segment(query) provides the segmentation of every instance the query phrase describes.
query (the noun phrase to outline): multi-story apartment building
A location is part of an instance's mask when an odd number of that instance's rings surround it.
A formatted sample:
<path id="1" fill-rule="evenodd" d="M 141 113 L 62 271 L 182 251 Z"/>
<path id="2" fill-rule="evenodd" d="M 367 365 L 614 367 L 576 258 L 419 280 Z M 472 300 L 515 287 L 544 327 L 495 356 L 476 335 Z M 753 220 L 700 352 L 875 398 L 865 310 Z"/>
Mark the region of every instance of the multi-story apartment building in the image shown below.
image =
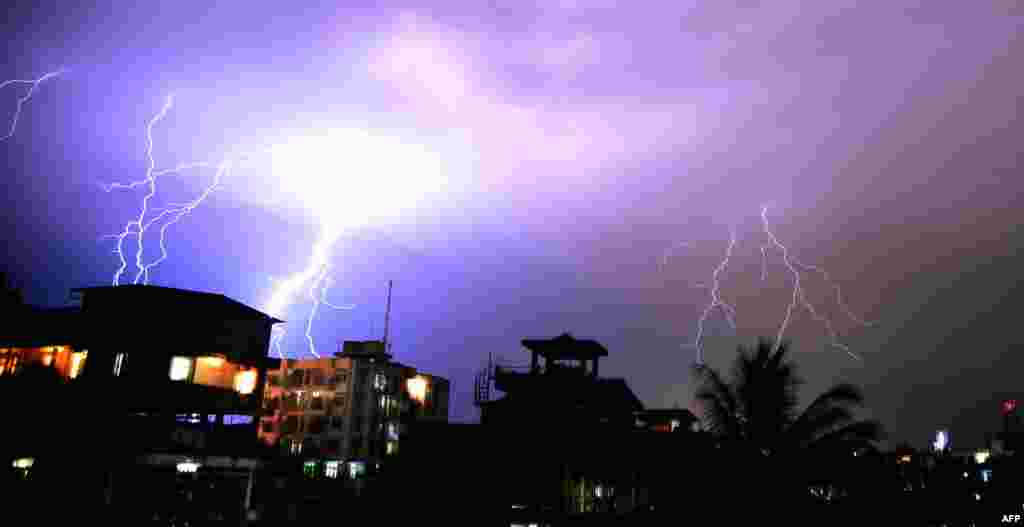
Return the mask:
<path id="1" fill-rule="evenodd" d="M 328 477 L 338 477 L 341 467 L 347 463 L 350 477 L 356 477 L 370 463 L 375 463 L 398 451 L 400 440 L 409 419 L 446 421 L 448 417 L 449 382 L 443 378 L 418 372 L 415 368 L 393 361 L 381 341 L 345 341 L 340 352 L 328 358 L 293 360 L 282 359 L 275 370 L 270 372 L 264 396 L 264 413 L 258 436 L 266 443 L 307 459 L 309 470 L 321 472 Z"/>
<path id="2" fill-rule="evenodd" d="M 279 320 L 222 295 L 154 286 L 128 285 L 78 289 L 79 305 L 48 309 L 25 305 L 16 294 L 4 290 L 0 303 L 8 317 L 0 328 L 0 380 L 15 393 L 33 394 L 17 406 L 21 428 L 0 440 L 0 450 L 13 458 L 4 462 L 32 466 L 33 470 L 63 472 L 83 479 L 79 488 L 104 489 L 103 502 L 127 507 L 153 506 L 174 492 L 157 492 L 182 479 L 209 479 L 207 490 L 216 482 L 233 489 L 263 463 L 262 446 L 256 438 L 268 363 L 267 353 L 271 329 Z M 238 502 L 220 497 L 215 500 L 229 510 L 237 509 Z M 135 492 L 145 493 L 144 501 Z"/>

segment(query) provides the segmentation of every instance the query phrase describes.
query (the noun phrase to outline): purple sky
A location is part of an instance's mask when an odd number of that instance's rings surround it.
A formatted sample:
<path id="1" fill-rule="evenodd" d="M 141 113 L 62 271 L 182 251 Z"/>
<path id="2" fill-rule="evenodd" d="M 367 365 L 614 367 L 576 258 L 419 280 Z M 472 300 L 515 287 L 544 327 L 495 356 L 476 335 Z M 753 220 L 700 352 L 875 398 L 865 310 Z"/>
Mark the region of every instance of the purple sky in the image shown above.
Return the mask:
<path id="1" fill-rule="evenodd" d="M 62 303 L 70 287 L 108 283 L 118 263 L 103 235 L 115 233 L 137 212 L 139 194 L 105 194 L 97 183 L 138 179 L 145 171 L 145 125 L 169 92 L 176 93 L 175 109 L 155 131 L 156 155 L 162 166 L 265 146 L 294 134 L 340 124 L 401 135 L 432 146 L 444 157 L 451 184 L 445 195 L 392 220 L 349 232 L 335 248 L 332 302 L 357 304 L 355 311 L 326 313 L 315 326 L 319 345 L 380 334 L 386 280 L 395 279 L 393 349 L 400 359 L 454 379 L 456 419 L 471 419 L 470 378 L 490 352 L 520 362 L 519 339 L 554 336 L 563 331 L 600 340 L 612 351 L 603 373 L 625 377 L 647 405 L 690 404 L 694 325 L 709 296 L 694 284 L 708 281 L 734 226 L 740 238 L 721 292 L 738 310 L 736 334 L 717 317 L 708 325 L 707 360 L 725 365 L 736 343 L 776 332 L 792 286 L 776 255 L 762 283 L 758 207 L 770 201 L 774 231 L 802 261 L 829 269 L 855 313 L 880 325 L 863 330 L 828 310 L 862 362 L 830 348 L 820 325 L 801 315 L 787 332 L 811 393 L 843 379 L 863 385 L 873 412 L 897 438 L 924 445 L 936 428 L 951 428 L 954 445 L 974 444 L 997 425 L 998 399 L 1019 389 L 1022 250 L 1020 103 L 1023 10 L 1011 2 L 823 2 L 784 0 L 776 2 L 672 2 L 616 6 L 614 2 L 480 2 L 337 7 L 227 2 L 199 11 L 182 2 L 113 2 L 98 8 L 66 8 L 63 3 L 22 2 L 5 21 L 4 77 L 25 77 L 66 66 L 68 73 L 43 85 L 27 107 L 16 136 L 0 146 L 5 165 L 3 223 L 9 267 L 36 303 Z M 236 171 L 220 192 L 170 232 L 170 259 L 154 273 L 151 283 L 221 292 L 257 306 L 266 300 L 272 280 L 300 270 L 316 235 L 316 224 L 253 169 Z M 168 180 L 167 191 L 192 196 L 212 174 L 197 172 Z M 826 307 L 828 288 L 809 281 L 809 296 Z M 300 305 L 286 318 L 300 326 L 308 306 Z M 10 112 L 17 91 L 3 91 L 0 102 Z M 297 353 L 303 344 L 294 330 L 287 345 Z M 673 246 L 667 267 L 658 263 Z"/>

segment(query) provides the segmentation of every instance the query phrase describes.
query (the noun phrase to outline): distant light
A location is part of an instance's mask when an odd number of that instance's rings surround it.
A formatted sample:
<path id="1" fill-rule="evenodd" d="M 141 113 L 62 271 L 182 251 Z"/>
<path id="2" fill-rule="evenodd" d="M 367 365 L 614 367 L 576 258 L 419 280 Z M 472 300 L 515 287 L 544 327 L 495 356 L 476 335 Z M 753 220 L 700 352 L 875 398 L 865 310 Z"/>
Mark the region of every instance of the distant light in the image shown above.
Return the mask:
<path id="1" fill-rule="evenodd" d="M 936 432 L 936 437 L 933 443 L 933 448 L 937 451 L 944 451 L 948 448 L 949 444 L 949 435 L 948 431 L 944 430 L 940 430 Z"/>
<path id="2" fill-rule="evenodd" d="M 169 376 L 172 381 L 184 381 L 188 379 L 191 372 L 193 362 L 191 358 L 177 356 L 172 358 Z"/>
<path id="3" fill-rule="evenodd" d="M 672 419 L 670 425 L 670 429 L 673 433 L 679 427 L 681 423 L 678 419 Z"/>
<path id="4" fill-rule="evenodd" d="M 910 463 L 912 458 L 911 457 L 910 455 L 904 455 L 900 458 L 900 462 L 903 463 Z"/>
<path id="5" fill-rule="evenodd" d="M 991 452 L 987 450 L 980 450 L 976 452 L 975 451 L 974 456 L 975 462 L 978 464 L 984 464 L 988 460 L 991 455 Z"/>
<path id="6" fill-rule="evenodd" d="M 417 376 L 409 379 L 407 382 L 408 391 L 411 397 L 422 404 L 426 398 L 428 384 L 425 378 L 421 376 Z"/>
<path id="7" fill-rule="evenodd" d="M 26 469 L 31 468 L 34 464 L 34 458 L 16 458 L 12 463 L 12 467 L 20 469 Z"/>
<path id="8" fill-rule="evenodd" d="M 990 469 L 985 469 L 981 471 L 982 480 L 987 483 L 991 480 L 992 474 L 992 470 Z"/>
<path id="9" fill-rule="evenodd" d="M 176 468 L 178 473 L 196 473 L 201 465 L 198 463 L 190 460 L 178 463 L 177 462 Z"/>
<path id="10" fill-rule="evenodd" d="M 964 478 L 968 478 L 969 477 L 969 473 L 967 472 L 963 472 L 963 476 Z"/>
<path id="11" fill-rule="evenodd" d="M 1003 401 L 1002 406 L 1003 412 L 1007 414 L 1014 412 L 1017 406 L 1017 400 L 1013 399 L 1010 399 Z"/>
<path id="12" fill-rule="evenodd" d="M 976 493 L 978 492 L 974 493 L 974 498 L 975 496 L 976 501 L 980 501 L 981 500 L 981 496 L 980 493 Z"/>
<path id="13" fill-rule="evenodd" d="M 239 393 L 245 395 L 251 394 L 255 389 L 257 381 L 257 371 L 253 369 L 237 372 L 234 379 L 235 390 Z"/>

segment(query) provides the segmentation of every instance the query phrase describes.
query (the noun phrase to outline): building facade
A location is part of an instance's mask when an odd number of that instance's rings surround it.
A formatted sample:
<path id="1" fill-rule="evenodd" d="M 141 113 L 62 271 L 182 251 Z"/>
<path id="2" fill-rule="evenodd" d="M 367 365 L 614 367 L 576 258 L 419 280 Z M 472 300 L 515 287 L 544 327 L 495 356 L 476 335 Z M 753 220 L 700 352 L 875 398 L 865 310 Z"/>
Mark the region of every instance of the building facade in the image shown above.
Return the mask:
<path id="1" fill-rule="evenodd" d="M 391 355 L 385 352 L 383 341 L 345 341 L 341 351 L 328 358 L 293 360 L 282 359 L 270 374 L 264 397 L 264 415 L 260 424 L 259 437 L 266 444 L 307 459 L 311 472 L 333 478 L 341 476 L 356 478 L 369 466 L 374 466 L 382 460 L 397 453 L 409 419 L 448 421 L 449 382 L 443 378 L 418 372 L 415 368 L 393 361 Z"/>
<path id="2" fill-rule="evenodd" d="M 246 482 L 265 457 L 257 433 L 268 363 L 266 358 L 271 328 L 280 321 L 222 295 L 154 286 L 126 285 L 74 290 L 78 305 L 49 309 L 9 303 L 4 308 L 9 317 L 0 334 L 0 384 L 26 400 L 17 409 L 26 425 L 4 439 L 3 452 L 15 458 L 6 462 L 31 466 L 30 471 L 64 471 L 63 477 L 80 477 L 82 489 L 101 488 L 105 505 L 148 506 L 174 508 L 175 485 L 204 478 L 204 489 L 226 484 L 236 498 L 216 501 L 237 514 Z"/>

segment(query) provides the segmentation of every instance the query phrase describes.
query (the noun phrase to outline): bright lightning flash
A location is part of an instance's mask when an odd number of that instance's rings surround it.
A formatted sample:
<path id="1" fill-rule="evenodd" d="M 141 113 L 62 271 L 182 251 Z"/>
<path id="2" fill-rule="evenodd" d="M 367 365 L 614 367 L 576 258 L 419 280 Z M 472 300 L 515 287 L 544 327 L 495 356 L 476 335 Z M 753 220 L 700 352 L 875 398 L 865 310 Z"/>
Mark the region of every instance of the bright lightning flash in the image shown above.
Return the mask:
<path id="1" fill-rule="evenodd" d="M 336 309 L 349 309 L 353 306 L 335 305 L 325 299 L 330 284 L 329 271 L 332 250 L 338 239 L 347 231 L 415 206 L 428 194 L 441 190 L 445 184 L 440 156 L 422 146 L 360 130 L 344 129 L 332 130 L 323 135 L 295 138 L 264 150 L 226 158 L 219 162 L 201 162 L 180 163 L 171 169 L 156 170 L 153 131 L 173 107 L 173 97 L 168 96 L 159 112 L 146 124 L 147 167 L 143 180 L 105 185 L 105 191 L 145 189 L 138 216 L 128 223 L 120 233 L 111 237 L 117 240 L 116 251 L 121 264 L 113 277 L 113 285 L 119 285 L 129 266 L 124 246 L 126 238 L 135 238 L 136 244 L 133 284 L 148 284 L 152 270 L 168 258 L 166 236 L 168 229 L 201 205 L 217 188 L 234 165 L 243 160 L 268 155 L 272 171 L 280 186 L 273 190 L 293 199 L 317 221 L 318 233 L 305 268 L 276 283 L 264 309 L 269 315 L 280 318 L 305 287 L 312 304 L 305 331 L 309 352 L 319 358 L 312 335 L 312 325 L 322 305 Z M 162 209 L 151 209 L 150 202 L 156 196 L 158 179 L 167 174 L 201 168 L 216 168 L 214 179 L 195 199 L 184 203 L 173 203 Z M 147 263 L 144 257 L 145 235 L 152 229 L 157 229 L 158 257 Z M 282 343 L 286 330 L 278 325 L 271 336 L 271 348 L 283 358 Z"/>
<path id="2" fill-rule="evenodd" d="M 0 141 L 5 141 L 14 135 L 24 106 L 34 95 L 40 84 L 63 73 L 63 70 L 56 70 L 45 74 L 35 79 L 12 79 L 0 82 L 0 89 L 5 89 L 12 86 L 27 86 L 28 88 L 22 96 L 18 97 L 13 115 L 6 134 L 0 137 Z"/>

